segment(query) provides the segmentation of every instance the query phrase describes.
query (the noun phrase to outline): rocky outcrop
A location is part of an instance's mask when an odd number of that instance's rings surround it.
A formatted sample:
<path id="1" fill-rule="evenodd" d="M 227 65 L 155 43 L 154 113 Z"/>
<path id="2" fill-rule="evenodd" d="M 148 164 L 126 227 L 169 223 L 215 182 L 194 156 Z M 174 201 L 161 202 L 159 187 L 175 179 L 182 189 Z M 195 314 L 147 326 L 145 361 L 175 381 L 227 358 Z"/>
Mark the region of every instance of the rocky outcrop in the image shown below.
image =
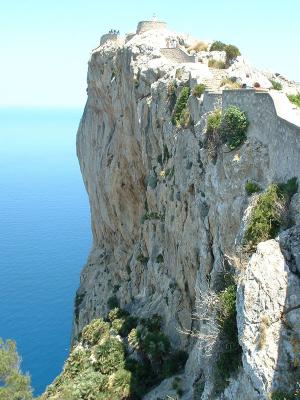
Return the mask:
<path id="1" fill-rule="evenodd" d="M 133 36 L 125 45 L 123 41 L 107 42 L 92 53 L 88 73 L 88 98 L 77 136 L 77 152 L 83 177 L 90 201 L 93 244 L 87 263 L 81 275 L 81 283 L 77 294 L 73 336 L 74 342 L 85 325 L 93 319 L 107 314 L 109 301 L 118 301 L 121 307 L 140 317 L 160 314 L 163 318 L 164 331 L 170 338 L 173 346 L 188 350 L 190 355 L 182 381 L 183 398 L 213 399 L 219 396 L 228 399 L 267 399 L 267 394 L 279 388 L 288 389 L 293 372 L 291 362 L 297 370 L 298 309 L 286 312 L 300 301 L 299 292 L 297 228 L 283 233 L 279 239 L 261 243 L 250 261 L 239 262 L 242 220 L 250 200 L 244 189 L 246 181 L 253 180 L 265 189 L 270 183 L 283 181 L 294 176 L 300 177 L 300 128 L 277 117 L 273 101 L 269 94 L 252 91 L 228 91 L 221 93 L 206 92 L 200 98 L 190 95 L 187 105 L 191 120 L 183 127 L 172 125 L 171 117 L 175 102 L 184 86 L 194 87 L 212 76 L 210 69 L 201 63 L 179 65 L 162 57 L 160 51 L 170 40 L 185 41 L 178 35 L 165 29 L 160 31 L 152 30 Z M 237 304 L 237 317 L 240 343 L 243 351 L 242 364 L 237 377 L 233 377 L 223 394 L 213 395 L 212 359 L 192 335 L 181 333 L 204 329 L 200 322 L 192 318 L 199 292 L 203 298 L 211 291 L 221 290 L 224 272 L 237 270 L 239 278 Z M 250 124 L 246 143 L 232 152 L 225 145 L 219 149 L 216 159 L 212 160 L 207 150 L 205 130 L 207 116 L 216 108 L 225 108 L 234 103 L 248 114 Z M 294 219 L 299 219 L 298 202 L 292 199 Z M 161 384 L 162 393 L 166 394 L 172 387 L 169 381 Z M 147 395 L 147 399 L 158 398 L 159 388 Z"/>

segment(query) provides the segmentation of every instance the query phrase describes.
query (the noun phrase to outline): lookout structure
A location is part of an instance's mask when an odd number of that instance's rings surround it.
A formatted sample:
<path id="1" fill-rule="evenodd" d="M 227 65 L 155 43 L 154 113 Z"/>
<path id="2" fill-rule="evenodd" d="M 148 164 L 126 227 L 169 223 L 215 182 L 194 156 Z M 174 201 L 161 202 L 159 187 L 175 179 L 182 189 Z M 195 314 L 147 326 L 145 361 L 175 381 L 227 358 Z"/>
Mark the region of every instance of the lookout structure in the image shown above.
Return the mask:
<path id="1" fill-rule="evenodd" d="M 139 22 L 137 27 L 136 34 L 141 34 L 149 30 L 154 29 L 158 30 L 159 29 L 166 29 L 167 27 L 167 26 L 166 22 L 162 21 L 159 21 L 155 19 L 147 21 L 141 21 Z"/>

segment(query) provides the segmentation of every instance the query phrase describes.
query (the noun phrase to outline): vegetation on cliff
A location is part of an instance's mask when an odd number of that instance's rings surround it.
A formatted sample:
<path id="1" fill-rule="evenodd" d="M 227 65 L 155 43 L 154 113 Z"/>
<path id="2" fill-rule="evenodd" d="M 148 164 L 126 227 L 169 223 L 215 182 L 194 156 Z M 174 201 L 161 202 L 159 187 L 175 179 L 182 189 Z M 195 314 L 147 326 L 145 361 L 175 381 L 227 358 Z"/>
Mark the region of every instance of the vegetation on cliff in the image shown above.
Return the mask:
<path id="1" fill-rule="evenodd" d="M 208 154 L 211 159 L 216 159 L 218 150 L 222 144 L 226 144 L 230 150 L 234 150 L 243 144 L 246 140 L 249 123 L 246 113 L 235 106 L 230 106 L 224 111 L 217 109 L 212 112 L 207 118 L 206 135 L 206 147 L 208 151 Z"/>
<path id="2" fill-rule="evenodd" d="M 106 399 L 117 400 L 139 399 L 149 390 L 163 379 L 181 371 L 187 359 L 186 352 L 173 350 L 168 338 L 161 330 L 161 319 L 157 314 L 148 319 L 139 319 L 118 308 L 114 308 L 110 311 L 106 320 L 100 319 L 94 320 L 83 329 L 79 344 L 74 347 L 66 362 L 62 373 L 47 390 L 42 399 L 57 400 L 62 398 L 66 400 L 102 400 Z"/>
<path id="3" fill-rule="evenodd" d="M 297 178 L 290 178 L 286 183 L 274 184 L 270 185 L 266 191 L 260 195 L 251 213 L 250 218 L 244 237 L 244 244 L 251 248 L 255 247 L 258 243 L 275 237 L 278 233 L 281 227 L 286 227 L 289 225 L 288 212 L 288 205 L 293 194 L 297 192 L 298 188 Z"/>

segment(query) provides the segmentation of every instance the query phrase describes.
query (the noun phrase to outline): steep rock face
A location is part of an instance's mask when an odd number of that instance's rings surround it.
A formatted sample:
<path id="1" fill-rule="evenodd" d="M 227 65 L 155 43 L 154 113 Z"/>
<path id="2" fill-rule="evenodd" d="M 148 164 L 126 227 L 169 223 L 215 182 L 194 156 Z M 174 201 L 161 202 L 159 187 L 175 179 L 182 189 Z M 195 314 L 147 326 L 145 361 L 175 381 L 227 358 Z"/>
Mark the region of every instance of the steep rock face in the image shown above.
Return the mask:
<path id="1" fill-rule="evenodd" d="M 215 93 L 206 92 L 201 98 L 189 96 L 188 105 L 193 123 L 185 129 L 171 125 L 171 114 L 174 107 L 174 95 L 178 97 L 183 86 L 192 86 L 210 77 L 211 73 L 207 66 L 194 64 L 177 64 L 166 60 L 159 51 L 172 39 L 181 41 L 179 36 L 166 30 L 158 32 L 154 30 L 133 37 L 126 45 L 121 41 L 109 42 L 92 52 L 88 74 L 88 99 L 77 135 L 77 150 L 82 173 L 90 201 L 93 238 L 93 247 L 81 276 L 81 284 L 77 294 L 73 336 L 75 341 L 84 326 L 94 318 L 106 315 L 108 299 L 116 295 L 121 307 L 139 316 L 162 315 L 165 331 L 170 337 L 174 346 L 187 348 L 191 352 L 183 380 L 184 398 L 193 399 L 194 383 L 205 382 L 201 398 L 210 399 L 212 390 L 211 361 L 191 336 L 182 334 L 183 330 L 201 329 L 201 324 L 192 318 L 197 293 L 205 296 L 209 289 L 219 289 L 225 271 L 236 265 L 235 259 L 242 236 L 244 213 L 250 203 L 243 187 L 248 180 L 254 180 L 264 187 L 274 181 L 282 181 L 300 174 L 300 153 L 299 128 L 277 117 L 276 110 L 269 94 L 252 91 Z M 276 386 L 277 360 L 272 354 L 278 352 L 278 335 L 286 337 L 278 320 L 267 333 L 272 348 L 254 349 L 262 313 L 266 312 L 270 321 L 275 320 L 283 309 L 289 276 L 298 284 L 298 277 L 287 270 L 278 242 L 272 241 L 261 245 L 240 277 L 237 306 L 240 343 L 243 349 L 243 368 L 238 377 L 231 382 L 224 395 L 227 399 L 266 398 L 266 393 Z M 231 104 L 238 104 L 248 115 L 250 122 L 246 143 L 237 150 L 229 152 L 225 145 L 219 152 L 216 161 L 211 160 L 205 146 L 205 129 L 207 114 L 223 104 L 225 108 Z M 276 285 L 267 285 L 269 275 L 276 277 Z M 291 352 L 284 343 L 282 353 Z M 255 300 L 254 309 L 251 302 L 253 295 Z"/>

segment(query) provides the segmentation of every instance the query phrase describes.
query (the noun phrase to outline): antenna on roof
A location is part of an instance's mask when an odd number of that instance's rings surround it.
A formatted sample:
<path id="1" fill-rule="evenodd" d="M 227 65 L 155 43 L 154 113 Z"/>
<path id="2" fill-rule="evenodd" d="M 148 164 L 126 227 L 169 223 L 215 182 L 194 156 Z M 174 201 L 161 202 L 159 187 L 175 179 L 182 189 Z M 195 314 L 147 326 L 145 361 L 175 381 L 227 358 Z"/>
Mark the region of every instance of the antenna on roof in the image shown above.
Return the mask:
<path id="1" fill-rule="evenodd" d="M 154 14 L 153 12 L 152 21 L 157 21 L 157 17 L 155 12 Z"/>

